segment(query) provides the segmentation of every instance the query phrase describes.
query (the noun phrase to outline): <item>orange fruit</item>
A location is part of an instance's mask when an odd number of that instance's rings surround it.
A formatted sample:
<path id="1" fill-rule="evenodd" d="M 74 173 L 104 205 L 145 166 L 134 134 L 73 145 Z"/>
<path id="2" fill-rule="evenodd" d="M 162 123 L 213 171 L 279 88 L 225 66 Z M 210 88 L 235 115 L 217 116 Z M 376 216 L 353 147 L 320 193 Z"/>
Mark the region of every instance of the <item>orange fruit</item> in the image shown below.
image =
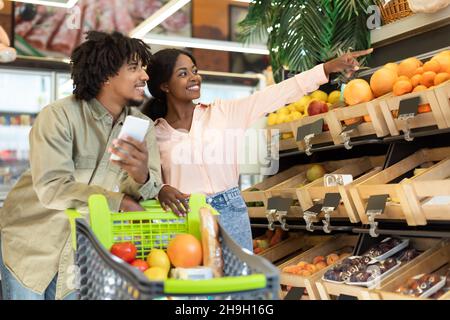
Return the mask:
<path id="1" fill-rule="evenodd" d="M 410 80 L 413 87 L 415 87 L 419 85 L 422 79 L 422 75 L 421 74 L 417 74 L 413 76 Z"/>
<path id="2" fill-rule="evenodd" d="M 370 80 L 370 86 L 376 98 L 390 92 L 391 92 L 394 84 L 397 79 L 397 74 L 390 69 L 385 68 L 381 68 L 375 72 L 372 76 Z"/>
<path id="3" fill-rule="evenodd" d="M 395 82 L 393 89 L 393 92 L 395 96 L 399 96 L 404 94 L 409 93 L 413 90 L 413 87 L 410 81 L 402 80 Z"/>
<path id="4" fill-rule="evenodd" d="M 423 73 L 422 78 L 420 84 L 421 84 L 427 87 L 427 88 L 433 86 L 434 84 L 434 80 L 436 76 L 436 73 L 432 71 L 427 71 Z"/>
<path id="5" fill-rule="evenodd" d="M 431 71 L 436 72 L 434 73 L 439 73 L 441 69 L 440 63 L 435 59 L 436 60 L 431 60 L 426 62 L 423 67 L 424 72 Z"/>
<path id="6" fill-rule="evenodd" d="M 384 65 L 383 68 L 389 69 L 393 71 L 397 76 L 398 72 L 398 65 L 395 63 L 388 63 Z"/>
<path id="7" fill-rule="evenodd" d="M 400 76 L 404 75 L 410 78 L 414 75 L 417 69 L 423 65 L 421 61 L 416 58 L 409 58 L 404 60 L 399 64 L 398 73 L 399 77 Z"/>
<path id="8" fill-rule="evenodd" d="M 350 81 L 346 86 L 344 90 L 344 98 L 345 102 L 349 105 L 354 105 L 370 101 L 374 98 L 373 93 L 369 84 L 366 80 L 360 79 L 356 79 Z"/>
<path id="9" fill-rule="evenodd" d="M 424 70 L 424 68 L 423 67 L 419 67 L 418 69 L 417 67 L 415 74 L 423 74 Z"/>
<path id="10" fill-rule="evenodd" d="M 169 257 L 170 261 L 175 267 L 190 268 L 196 267 L 202 264 L 202 247 L 200 242 L 197 238 L 190 234 L 178 234 L 170 241 L 167 250 L 167 254 Z"/>
<path id="11" fill-rule="evenodd" d="M 316 262 L 315 266 L 317 270 L 318 271 L 319 271 L 327 267 L 327 265 L 325 261 L 321 261 L 317 263 Z"/>
<path id="12" fill-rule="evenodd" d="M 411 81 L 409 77 L 405 76 L 399 76 L 397 79 L 397 81 L 403 80 L 407 81 Z"/>
<path id="13" fill-rule="evenodd" d="M 358 122 L 359 120 L 360 122 L 361 117 L 355 117 L 357 118 L 352 118 L 344 120 L 344 123 L 348 126 Z"/>
<path id="14" fill-rule="evenodd" d="M 437 60 L 439 63 L 441 67 L 440 72 L 445 72 L 450 74 L 450 53 L 447 52 L 449 52 L 448 50 L 440 53 L 439 53 L 432 58 L 431 60 Z"/>
<path id="15" fill-rule="evenodd" d="M 450 74 L 445 72 L 442 72 L 437 74 L 434 80 L 434 85 L 436 85 L 436 86 L 447 81 L 448 80 L 450 80 Z"/>
<path id="16" fill-rule="evenodd" d="M 312 275 L 312 274 L 311 272 L 307 270 L 303 270 L 299 275 L 306 277 L 308 277 Z"/>
<path id="17" fill-rule="evenodd" d="M 417 85 L 419 86 L 416 86 L 412 92 L 417 92 L 424 91 L 428 89 L 426 86 L 422 85 Z"/>
<path id="18" fill-rule="evenodd" d="M 423 105 L 419 105 L 418 110 L 419 115 L 420 113 L 424 113 L 431 112 L 431 108 L 430 104 L 421 104 Z"/>

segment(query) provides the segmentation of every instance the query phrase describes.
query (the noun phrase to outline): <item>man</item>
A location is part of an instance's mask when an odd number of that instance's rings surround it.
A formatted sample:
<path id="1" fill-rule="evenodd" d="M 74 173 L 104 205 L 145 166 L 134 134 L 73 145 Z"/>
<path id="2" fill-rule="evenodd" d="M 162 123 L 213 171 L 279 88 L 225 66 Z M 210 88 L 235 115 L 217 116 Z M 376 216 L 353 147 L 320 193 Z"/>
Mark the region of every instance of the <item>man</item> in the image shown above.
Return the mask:
<path id="1" fill-rule="evenodd" d="M 87 34 L 87 41 L 74 50 L 71 59 L 74 91 L 72 96 L 56 101 L 41 111 L 30 133 L 30 170 L 23 175 L 8 196 L 0 213 L 1 246 L 0 267 L 4 299 L 76 299 L 75 289 L 71 282 L 74 259 L 70 239 L 70 226 L 64 210 L 72 207 L 85 212 L 89 196 L 93 194 L 104 194 L 112 211 L 134 211 L 143 210 L 137 201 L 155 197 L 161 190 L 160 159 L 152 122 L 147 133 L 145 141 L 141 143 L 130 138 L 116 139 L 127 115 L 149 119 L 131 106 L 140 106 L 144 100 L 144 90 L 148 77 L 145 70 L 151 59 L 150 48 L 140 40 L 129 38 L 118 33 L 109 34 L 92 31 Z M 110 161 L 111 152 L 121 157 L 121 161 Z"/>

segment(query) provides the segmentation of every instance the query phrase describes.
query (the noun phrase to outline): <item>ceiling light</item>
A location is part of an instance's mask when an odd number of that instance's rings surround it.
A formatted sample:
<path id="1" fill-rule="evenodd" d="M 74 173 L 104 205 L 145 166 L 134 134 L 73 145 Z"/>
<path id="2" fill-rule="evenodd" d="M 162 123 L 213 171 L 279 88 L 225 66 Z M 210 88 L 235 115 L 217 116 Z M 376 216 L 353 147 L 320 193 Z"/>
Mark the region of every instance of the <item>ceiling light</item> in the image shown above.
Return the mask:
<path id="1" fill-rule="evenodd" d="M 40 5 L 57 7 L 66 8 L 71 8 L 79 1 L 77 0 L 20 0 L 22 1 L 14 0 L 10 0 L 13 1 L 26 3 L 30 3 Z"/>
<path id="2" fill-rule="evenodd" d="M 215 40 L 211 40 L 195 38 L 153 35 L 154 34 L 146 36 L 142 40 L 149 44 L 173 47 L 206 49 L 223 51 L 236 52 L 255 54 L 265 55 L 269 55 L 269 50 L 264 46 L 260 45 L 246 46 L 242 43 L 236 42 L 223 41 Z"/>
<path id="3" fill-rule="evenodd" d="M 130 36 L 136 38 L 141 38 L 145 36 L 149 32 L 188 3 L 192 0 L 171 0 L 142 23 L 140 25 L 130 32 Z"/>

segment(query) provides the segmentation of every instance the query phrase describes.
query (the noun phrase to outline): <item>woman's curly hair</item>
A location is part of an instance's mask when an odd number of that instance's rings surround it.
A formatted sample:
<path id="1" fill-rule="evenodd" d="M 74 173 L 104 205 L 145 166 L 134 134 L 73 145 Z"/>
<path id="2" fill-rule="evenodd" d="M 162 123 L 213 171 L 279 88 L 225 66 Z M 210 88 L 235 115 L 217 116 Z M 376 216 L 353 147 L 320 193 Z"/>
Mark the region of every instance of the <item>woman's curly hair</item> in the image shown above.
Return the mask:
<path id="1" fill-rule="evenodd" d="M 110 34 L 96 31 L 91 31 L 87 33 L 86 41 L 74 50 L 71 56 L 72 77 L 74 88 L 73 93 L 76 98 L 88 101 L 96 97 L 100 91 L 102 84 L 106 82 L 108 78 L 117 75 L 119 70 L 125 62 L 129 63 L 133 61 L 141 61 L 143 66 L 147 66 L 150 62 L 151 56 L 150 47 L 141 40 L 125 36 L 117 31 Z"/>

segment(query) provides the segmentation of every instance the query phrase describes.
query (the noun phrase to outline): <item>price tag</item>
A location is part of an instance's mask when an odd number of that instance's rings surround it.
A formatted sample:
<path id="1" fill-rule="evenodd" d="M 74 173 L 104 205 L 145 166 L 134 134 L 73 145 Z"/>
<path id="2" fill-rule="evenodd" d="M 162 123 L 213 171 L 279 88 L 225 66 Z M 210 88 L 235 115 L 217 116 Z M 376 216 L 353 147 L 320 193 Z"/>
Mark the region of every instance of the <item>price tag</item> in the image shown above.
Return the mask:
<path id="1" fill-rule="evenodd" d="M 305 288 L 301 287 L 292 287 L 292 288 L 285 297 L 284 300 L 296 300 L 298 301 L 303 296 L 305 292 Z"/>
<path id="2" fill-rule="evenodd" d="M 383 194 L 385 195 L 379 195 L 371 196 L 368 200 L 366 211 L 367 214 L 380 214 L 384 212 L 387 200 L 389 196 L 388 194 Z"/>
<path id="3" fill-rule="evenodd" d="M 275 210 L 281 212 L 287 212 L 291 206 L 293 202 L 292 198 L 273 197 L 268 199 L 268 210 Z"/>
<path id="4" fill-rule="evenodd" d="M 304 215 L 311 215 L 315 216 L 319 215 L 322 211 L 323 204 L 316 204 L 310 208 L 306 210 L 305 209 Z"/>
<path id="5" fill-rule="evenodd" d="M 416 116 L 418 112 L 418 106 L 423 103 L 421 103 L 421 98 L 420 96 L 400 101 L 399 112 L 398 118 L 400 119 L 404 119 Z"/>
<path id="6" fill-rule="evenodd" d="M 349 133 L 354 130 L 361 124 L 363 123 L 363 119 L 362 118 L 357 121 L 357 122 L 352 124 L 345 127 L 341 133 L 341 134 L 345 133 Z"/>
<path id="7" fill-rule="evenodd" d="M 304 138 L 310 135 L 317 135 L 323 132 L 323 128 L 324 120 L 320 119 L 312 123 L 298 127 L 297 132 L 297 141 L 299 141 L 304 140 Z"/>
<path id="8" fill-rule="evenodd" d="M 322 211 L 326 211 L 327 209 L 332 210 L 334 211 L 338 206 L 339 205 L 341 200 L 341 196 L 340 193 L 328 193 L 325 195 L 324 202 L 322 207 Z"/>

